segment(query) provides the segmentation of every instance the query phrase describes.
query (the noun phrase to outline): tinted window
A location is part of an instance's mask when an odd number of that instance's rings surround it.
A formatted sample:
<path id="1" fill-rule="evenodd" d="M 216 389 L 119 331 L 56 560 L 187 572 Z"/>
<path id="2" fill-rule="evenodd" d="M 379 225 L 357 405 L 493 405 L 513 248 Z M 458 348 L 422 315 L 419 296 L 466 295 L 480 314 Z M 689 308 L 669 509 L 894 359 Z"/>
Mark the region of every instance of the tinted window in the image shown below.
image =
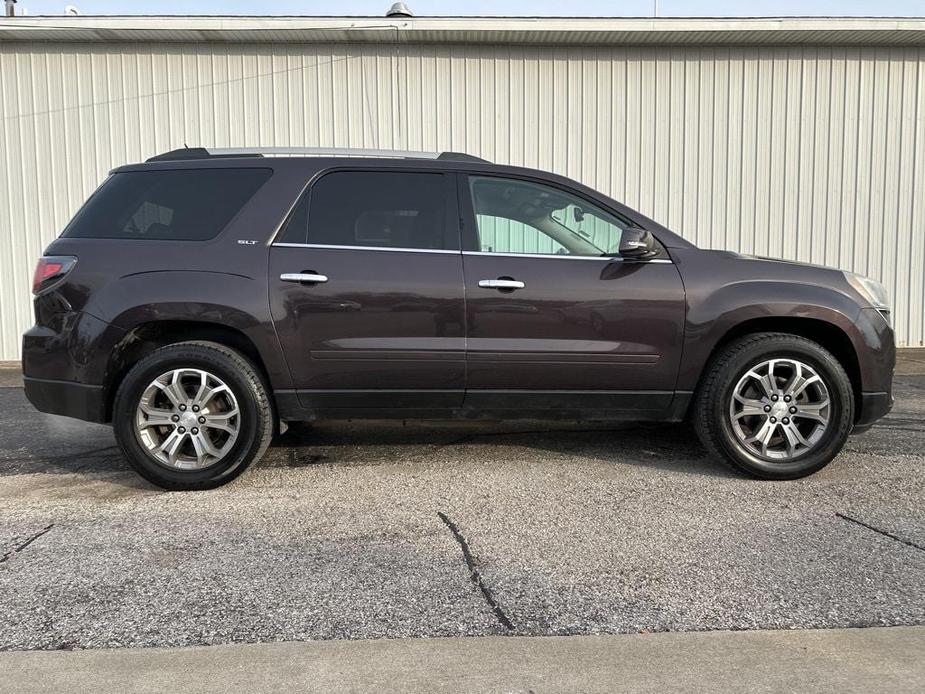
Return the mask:
<path id="1" fill-rule="evenodd" d="M 598 256 L 618 253 L 623 228 L 629 227 L 611 214 L 577 196 L 553 187 L 521 180 L 492 177 L 469 177 L 470 185 L 479 238 L 479 249 L 484 252 Z"/>
<path id="2" fill-rule="evenodd" d="M 272 173 L 272 169 L 193 169 L 179 170 L 125 172 L 112 175 L 91 198 L 63 233 L 67 237 L 138 239 L 204 240 L 214 238 L 241 209 Z"/>
<path id="3" fill-rule="evenodd" d="M 330 173 L 319 179 L 297 205 L 281 241 L 328 245 L 424 249 L 455 249 L 459 246 L 446 222 L 444 179 L 442 174 L 390 172 L 345 172 Z"/>

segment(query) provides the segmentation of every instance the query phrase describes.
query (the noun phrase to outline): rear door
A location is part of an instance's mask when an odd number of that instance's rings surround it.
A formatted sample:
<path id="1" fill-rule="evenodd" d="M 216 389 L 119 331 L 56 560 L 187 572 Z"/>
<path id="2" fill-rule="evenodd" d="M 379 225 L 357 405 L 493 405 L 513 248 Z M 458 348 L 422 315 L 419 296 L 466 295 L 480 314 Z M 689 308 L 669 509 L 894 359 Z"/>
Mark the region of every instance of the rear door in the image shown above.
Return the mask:
<path id="1" fill-rule="evenodd" d="M 459 195 L 463 210 L 464 270 L 467 298 L 468 364 L 466 406 L 475 409 L 530 411 L 662 411 L 671 404 L 679 365 L 686 298 L 679 273 L 663 249 L 657 257 L 635 263 L 616 256 L 622 230 L 632 224 L 571 191 L 534 180 L 489 176 L 460 175 Z"/>
<path id="2" fill-rule="evenodd" d="M 440 172 L 341 169 L 322 174 L 306 190 L 270 251 L 269 272 L 271 312 L 303 408 L 355 408 L 396 410 L 405 408 L 438 409 L 458 407 L 462 402 L 465 384 L 464 296 L 454 176 Z"/>

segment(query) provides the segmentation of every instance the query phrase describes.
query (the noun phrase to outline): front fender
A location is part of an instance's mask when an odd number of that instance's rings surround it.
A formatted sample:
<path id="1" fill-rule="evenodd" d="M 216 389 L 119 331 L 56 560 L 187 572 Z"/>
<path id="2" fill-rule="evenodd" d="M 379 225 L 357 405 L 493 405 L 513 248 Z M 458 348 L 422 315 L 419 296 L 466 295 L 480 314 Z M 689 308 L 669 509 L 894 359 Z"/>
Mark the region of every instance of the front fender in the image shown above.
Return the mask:
<path id="1" fill-rule="evenodd" d="M 851 297 L 833 288 L 801 282 L 765 280 L 741 280 L 724 285 L 691 301 L 687 317 L 682 368 L 679 375 L 678 390 L 693 390 L 716 347 L 733 331 L 746 322 L 764 319 L 806 319 L 823 322 L 838 329 L 847 336 L 860 362 L 870 347 L 870 341 L 859 323 L 861 308 Z M 861 364 L 862 387 L 866 390 L 874 379 L 869 372 L 865 380 L 865 370 Z"/>

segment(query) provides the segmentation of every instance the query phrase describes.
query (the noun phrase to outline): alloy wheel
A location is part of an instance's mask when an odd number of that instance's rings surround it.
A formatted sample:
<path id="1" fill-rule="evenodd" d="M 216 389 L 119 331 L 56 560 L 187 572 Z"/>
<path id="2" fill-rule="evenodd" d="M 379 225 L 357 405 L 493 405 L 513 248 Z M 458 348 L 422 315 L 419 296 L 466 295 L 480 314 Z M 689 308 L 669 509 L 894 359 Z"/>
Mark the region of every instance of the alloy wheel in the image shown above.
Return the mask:
<path id="1" fill-rule="evenodd" d="M 220 462 L 235 444 L 241 428 L 240 411 L 234 393 L 220 378 L 204 370 L 189 368 L 182 368 L 165 372 L 152 381 L 143 392 L 136 409 L 135 428 L 139 440 L 152 458 L 162 465 L 179 470 L 200 470 Z"/>
<path id="2" fill-rule="evenodd" d="M 804 455 L 815 448 L 828 428 L 832 411 L 828 388 L 818 371 L 804 362 L 789 358 L 763 360 L 751 368 L 740 378 L 733 390 L 728 412 L 731 426 L 738 443 L 749 453 L 769 461 L 788 462 Z"/>

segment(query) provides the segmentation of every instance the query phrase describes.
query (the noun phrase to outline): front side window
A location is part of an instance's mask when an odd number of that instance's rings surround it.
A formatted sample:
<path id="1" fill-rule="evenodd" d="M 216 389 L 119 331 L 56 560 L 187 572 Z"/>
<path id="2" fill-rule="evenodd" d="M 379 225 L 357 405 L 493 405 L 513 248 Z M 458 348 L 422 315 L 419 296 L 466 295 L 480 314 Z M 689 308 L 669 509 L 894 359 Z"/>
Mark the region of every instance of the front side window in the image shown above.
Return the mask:
<path id="1" fill-rule="evenodd" d="M 630 225 L 619 220 L 613 215 L 574 195 L 546 185 L 514 179 L 471 176 L 469 180 L 473 206 L 477 224 L 479 247 L 482 252 L 593 256 L 617 255 L 623 230 Z"/>
<path id="2" fill-rule="evenodd" d="M 63 236 L 74 238 L 91 238 L 200 241 L 215 238 L 272 174 L 272 170 L 264 168 L 212 168 L 121 172 L 113 174 L 90 199 L 66 229 Z"/>
<path id="3" fill-rule="evenodd" d="M 326 174 L 315 183 L 295 208 L 281 239 L 286 242 L 341 246 L 446 250 L 455 250 L 459 244 L 449 233 L 446 221 L 445 180 L 443 174 L 392 172 L 364 172 L 342 171 Z"/>

